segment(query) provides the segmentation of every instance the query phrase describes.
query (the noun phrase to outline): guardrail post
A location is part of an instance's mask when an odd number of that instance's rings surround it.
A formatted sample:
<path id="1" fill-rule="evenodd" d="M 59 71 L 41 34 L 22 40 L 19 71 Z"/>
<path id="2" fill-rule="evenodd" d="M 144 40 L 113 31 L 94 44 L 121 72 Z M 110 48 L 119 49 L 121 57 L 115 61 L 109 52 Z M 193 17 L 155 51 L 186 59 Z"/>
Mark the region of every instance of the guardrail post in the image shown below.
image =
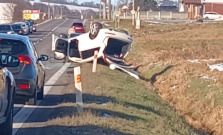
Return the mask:
<path id="1" fill-rule="evenodd" d="M 79 113 L 83 112 L 83 105 L 82 92 L 81 77 L 81 73 L 80 66 L 76 66 L 78 67 L 74 67 L 74 80 L 76 92 L 76 100 L 78 114 Z"/>
<path id="2" fill-rule="evenodd" d="M 173 17 L 173 13 L 171 12 L 170 12 L 170 19 L 171 21 Z"/>
<path id="3" fill-rule="evenodd" d="M 98 57 L 98 51 L 96 51 L 94 52 L 94 56 L 93 65 L 92 72 L 96 72 L 97 61 Z"/>
<path id="4" fill-rule="evenodd" d="M 147 19 L 149 19 L 149 12 L 147 10 Z"/>

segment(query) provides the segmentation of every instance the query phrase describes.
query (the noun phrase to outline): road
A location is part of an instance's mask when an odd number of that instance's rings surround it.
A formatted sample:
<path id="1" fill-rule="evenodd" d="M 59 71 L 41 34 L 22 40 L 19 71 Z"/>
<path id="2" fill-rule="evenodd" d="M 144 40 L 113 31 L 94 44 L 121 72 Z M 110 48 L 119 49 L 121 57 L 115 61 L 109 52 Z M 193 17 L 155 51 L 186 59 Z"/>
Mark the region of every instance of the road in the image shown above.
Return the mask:
<path id="1" fill-rule="evenodd" d="M 41 130 L 37 130 L 46 127 L 45 122 L 52 118 L 51 114 L 55 112 L 55 108 L 58 104 L 63 102 L 63 94 L 68 83 L 67 80 L 62 77 L 63 73 L 67 71 L 66 69 L 71 65 L 69 64 L 60 63 L 51 60 L 42 63 L 46 70 L 46 77 L 44 91 L 45 97 L 42 101 L 38 101 L 37 106 L 31 106 L 20 104 L 15 104 L 14 112 L 13 135 L 30 135 L 30 133 L 33 135 L 38 135 L 43 134 Z M 38 26 L 37 31 L 29 36 L 33 42 L 39 54 L 45 54 L 52 58 L 53 54 L 51 50 L 52 34 L 53 33 L 57 35 L 60 33 L 67 33 L 68 27 L 69 29 L 74 21 L 81 21 L 79 20 L 73 20 L 69 19 L 65 20 L 61 19 L 54 19 L 56 20 L 51 20 L 45 23 Z M 17 103 L 19 102 L 17 98 Z"/>

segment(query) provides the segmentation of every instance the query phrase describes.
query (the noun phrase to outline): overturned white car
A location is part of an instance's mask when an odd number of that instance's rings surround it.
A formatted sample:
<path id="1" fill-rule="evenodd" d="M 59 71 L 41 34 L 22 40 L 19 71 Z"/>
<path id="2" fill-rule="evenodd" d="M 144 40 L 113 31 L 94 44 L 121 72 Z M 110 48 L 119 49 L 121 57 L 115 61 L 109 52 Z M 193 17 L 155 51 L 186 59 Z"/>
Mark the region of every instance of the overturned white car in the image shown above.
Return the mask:
<path id="1" fill-rule="evenodd" d="M 110 29 L 104 28 L 102 28 L 102 24 L 96 22 L 91 25 L 90 32 L 82 34 L 75 33 L 77 34 L 68 38 L 64 35 L 60 35 L 59 37 L 55 37 L 55 39 L 53 39 L 52 50 L 53 52 L 54 50 L 54 55 L 55 59 L 68 59 L 68 61 L 71 61 L 77 63 L 82 63 L 86 62 L 93 61 L 94 57 L 94 52 L 98 50 L 98 58 L 103 58 L 105 62 L 109 65 L 111 69 L 118 68 L 122 70 L 122 69 L 127 68 L 132 68 L 134 67 L 130 65 L 126 65 L 124 59 L 127 55 L 129 52 L 131 48 L 133 39 L 131 35 L 129 35 L 127 31 L 118 31 Z"/>

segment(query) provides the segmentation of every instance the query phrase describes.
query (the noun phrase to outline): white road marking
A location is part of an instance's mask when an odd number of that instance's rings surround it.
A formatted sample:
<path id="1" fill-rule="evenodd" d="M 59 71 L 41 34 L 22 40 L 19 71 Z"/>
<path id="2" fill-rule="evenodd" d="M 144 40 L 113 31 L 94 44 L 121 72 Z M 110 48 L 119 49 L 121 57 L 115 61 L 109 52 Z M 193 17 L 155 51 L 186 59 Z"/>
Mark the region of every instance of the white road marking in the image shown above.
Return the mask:
<path id="1" fill-rule="evenodd" d="M 53 32 L 54 31 L 59 27 L 66 22 L 68 21 L 66 20 L 60 24 L 51 31 Z"/>
<path id="2" fill-rule="evenodd" d="M 37 105 L 36 106 L 24 105 L 22 109 L 14 116 L 13 130 L 13 134 L 11 135 L 15 135 L 19 129 L 20 128 L 21 128 L 24 123 L 36 108 L 38 108 L 38 106 L 41 102 L 42 101 L 37 101 Z M 70 63 L 65 63 L 67 64 L 63 64 L 65 65 L 59 69 L 47 82 L 45 87 L 44 85 L 44 95 L 47 95 L 50 90 L 53 86 L 52 85 L 56 83 L 56 82 L 62 75 L 70 65 Z"/>
<path id="3" fill-rule="evenodd" d="M 66 22 L 68 21 L 66 20 L 60 24 L 53 29 L 51 33 L 50 31 L 45 37 L 42 37 L 44 38 L 39 40 L 35 43 L 38 43 L 43 40 L 43 39 L 47 37 L 54 31 L 59 27 L 65 23 Z M 46 20 L 45 24 L 47 22 Z M 49 21 L 49 20 L 48 19 L 48 21 Z M 43 23 L 42 22 L 42 24 L 43 24 Z"/>
<path id="4" fill-rule="evenodd" d="M 51 20 L 53 19 L 48 19 L 50 20 L 47 20 L 41 23 L 35 25 L 38 26 L 44 24 L 50 21 Z"/>

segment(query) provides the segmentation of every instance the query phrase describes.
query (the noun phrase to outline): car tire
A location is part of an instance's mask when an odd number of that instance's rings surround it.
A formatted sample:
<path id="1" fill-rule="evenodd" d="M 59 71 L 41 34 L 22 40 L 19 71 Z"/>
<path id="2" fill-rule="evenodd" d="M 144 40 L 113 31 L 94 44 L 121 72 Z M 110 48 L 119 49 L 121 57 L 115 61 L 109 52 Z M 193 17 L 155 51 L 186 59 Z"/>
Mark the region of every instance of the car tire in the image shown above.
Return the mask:
<path id="1" fill-rule="evenodd" d="M 25 104 L 30 105 L 36 105 L 37 97 L 37 92 L 35 88 L 34 95 L 30 98 L 29 98 L 28 102 Z"/>
<path id="2" fill-rule="evenodd" d="M 44 83 L 45 85 L 44 81 L 43 84 L 40 89 L 40 92 L 37 93 L 37 100 L 42 100 L 44 96 Z M 45 78 L 44 79 L 45 81 Z"/>
<path id="3" fill-rule="evenodd" d="M 60 33 L 59 36 L 61 38 L 68 38 L 68 36 L 66 34 L 62 33 Z"/>
<path id="4" fill-rule="evenodd" d="M 12 135 L 12 131 L 13 121 L 13 99 L 12 101 L 12 105 L 11 103 L 9 114 L 7 118 L 5 123 L 1 125 L 0 126 L 0 135 Z"/>
<path id="5" fill-rule="evenodd" d="M 90 29 L 89 37 L 92 39 L 95 39 L 97 36 L 101 28 L 102 29 L 103 28 L 102 24 L 98 22 L 95 22 L 91 24 Z"/>

